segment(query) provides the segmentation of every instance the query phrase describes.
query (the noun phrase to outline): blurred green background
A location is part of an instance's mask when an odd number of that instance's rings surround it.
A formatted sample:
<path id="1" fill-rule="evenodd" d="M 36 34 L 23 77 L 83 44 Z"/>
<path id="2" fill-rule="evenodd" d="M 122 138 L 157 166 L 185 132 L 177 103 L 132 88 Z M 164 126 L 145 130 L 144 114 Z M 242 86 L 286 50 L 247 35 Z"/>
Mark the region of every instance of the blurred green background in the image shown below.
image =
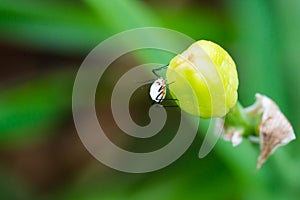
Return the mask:
<path id="1" fill-rule="evenodd" d="M 111 199 L 300 199 L 300 158 L 298 154 L 300 147 L 298 140 L 277 150 L 259 171 L 255 170 L 259 148 L 244 141 L 241 146 L 234 148 L 230 144 L 220 140 L 210 154 L 203 159 L 198 159 L 197 155 L 204 136 L 199 134 L 190 148 L 178 161 L 159 171 L 143 174 L 126 174 L 110 169 L 94 159 L 84 148 L 78 137 L 72 120 L 71 105 L 72 87 L 76 72 L 86 55 L 100 42 L 112 35 L 131 28 L 150 26 L 157 26 L 177 30 L 197 40 L 202 39 L 211 40 L 221 45 L 231 54 L 237 65 L 240 80 L 239 99 L 246 106 L 254 103 L 254 94 L 258 92 L 268 95 L 276 101 L 293 125 L 297 136 L 300 129 L 300 111 L 297 105 L 300 100 L 300 55 L 299 39 L 300 31 L 300 0 L 245 0 L 241 1 L 235 0 L 169 0 L 165 1 L 153 0 L 109 0 L 54 1 L 20 0 L 0 0 L 0 50 L 1 54 L 0 93 L 0 199 L 76 199 L 80 200 Z M 109 97 L 116 79 L 138 62 L 137 56 L 130 55 L 120 58 L 107 72 L 104 81 L 106 87 L 98 91 L 97 111 L 99 115 L 107 116 L 101 122 L 116 143 L 126 144 L 127 148 L 143 149 L 152 148 L 155 144 L 159 146 L 171 139 L 172 125 L 160 136 L 150 143 L 137 140 L 129 142 L 116 127 L 111 115 Z M 147 87 L 136 92 L 137 97 L 132 108 L 133 117 L 139 124 L 148 123 L 147 110 L 151 104 Z"/>

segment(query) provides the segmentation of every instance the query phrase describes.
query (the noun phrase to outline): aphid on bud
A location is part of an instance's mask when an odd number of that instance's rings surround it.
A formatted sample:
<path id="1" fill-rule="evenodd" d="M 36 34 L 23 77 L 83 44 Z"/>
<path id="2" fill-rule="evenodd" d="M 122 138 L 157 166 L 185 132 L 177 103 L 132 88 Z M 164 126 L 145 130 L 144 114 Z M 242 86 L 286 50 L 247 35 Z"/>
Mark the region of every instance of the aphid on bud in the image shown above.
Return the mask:
<path id="1" fill-rule="evenodd" d="M 175 101 L 178 99 L 165 99 L 167 91 L 168 84 L 166 80 L 160 76 L 157 72 L 161 70 L 169 68 L 168 67 L 168 65 L 165 65 L 165 66 L 153 69 L 152 71 L 155 76 L 157 76 L 157 78 L 152 84 L 150 88 L 150 92 L 149 93 L 151 98 L 154 102 L 152 103 L 156 103 L 160 104 L 163 100 L 171 100 Z M 168 106 L 163 106 L 166 107 L 179 107 L 176 105 L 174 106 L 170 105 Z"/>
<path id="2" fill-rule="evenodd" d="M 156 79 L 153 83 L 150 88 L 150 96 L 152 100 L 158 103 L 162 102 L 165 99 L 167 87 L 166 82 L 163 78 L 159 77 L 161 78 Z"/>

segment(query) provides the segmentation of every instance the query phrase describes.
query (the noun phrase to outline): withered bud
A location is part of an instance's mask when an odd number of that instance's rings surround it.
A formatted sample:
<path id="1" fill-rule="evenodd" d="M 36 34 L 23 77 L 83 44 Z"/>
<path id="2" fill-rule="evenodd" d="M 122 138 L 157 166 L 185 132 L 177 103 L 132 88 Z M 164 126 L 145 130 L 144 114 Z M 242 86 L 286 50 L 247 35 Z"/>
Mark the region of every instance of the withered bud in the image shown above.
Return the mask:
<path id="1" fill-rule="evenodd" d="M 284 115 L 280 110 L 278 106 L 269 98 L 265 96 L 260 94 L 256 94 L 256 101 L 254 105 L 247 108 L 244 110 L 249 114 L 253 115 L 261 114 L 262 118 L 258 126 L 260 142 L 260 146 L 261 152 L 259 158 L 258 157 L 257 169 L 259 169 L 268 157 L 279 147 L 287 144 L 296 138 L 294 131 L 290 123 Z"/>
<path id="2" fill-rule="evenodd" d="M 239 145 L 242 141 L 242 137 L 246 137 L 252 142 L 259 143 L 261 151 L 259 158 L 258 157 L 257 169 L 259 169 L 269 156 L 279 147 L 287 144 L 296 138 L 294 131 L 290 123 L 284 115 L 280 110 L 276 103 L 266 96 L 260 94 L 256 94 L 256 102 L 250 107 L 246 108 L 242 111 L 246 117 L 242 119 L 243 122 L 247 121 L 247 118 L 251 119 L 256 118 L 260 119 L 257 123 L 252 124 L 252 129 L 249 135 L 249 125 L 247 128 L 244 123 L 240 124 L 236 123 L 232 124 L 228 124 L 224 119 L 218 119 L 216 122 L 216 126 L 220 126 L 220 124 L 225 124 L 221 128 L 223 132 L 222 136 L 224 140 L 232 142 L 233 146 Z M 239 122 L 241 116 L 238 116 L 235 120 Z M 253 131 L 257 129 L 257 132 Z"/>

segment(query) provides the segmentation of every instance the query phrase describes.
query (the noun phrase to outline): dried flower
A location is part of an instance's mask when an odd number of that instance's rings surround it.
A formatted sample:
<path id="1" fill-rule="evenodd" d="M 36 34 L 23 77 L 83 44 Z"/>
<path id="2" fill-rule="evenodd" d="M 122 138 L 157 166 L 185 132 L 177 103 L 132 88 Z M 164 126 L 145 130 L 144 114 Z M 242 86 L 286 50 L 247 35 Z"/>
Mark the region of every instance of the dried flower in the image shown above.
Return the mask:
<path id="1" fill-rule="evenodd" d="M 279 147 L 287 144 L 296 138 L 294 131 L 290 123 L 280 110 L 278 106 L 269 98 L 265 96 L 260 94 L 256 94 L 256 101 L 253 105 L 249 107 L 244 109 L 239 105 L 236 106 L 234 110 L 225 117 L 225 122 L 223 121 L 224 119 L 218 119 L 217 126 L 219 126 L 218 124 L 224 123 L 222 136 L 224 140 L 232 142 L 233 146 L 239 145 L 242 141 L 242 137 L 246 137 L 252 142 L 259 143 L 261 151 L 259 158 L 258 157 L 257 169 L 259 169 L 268 157 Z"/>
<path id="2" fill-rule="evenodd" d="M 261 122 L 260 122 L 258 127 L 259 133 L 261 153 L 258 159 L 257 169 L 259 169 L 268 157 L 279 147 L 287 144 L 296 138 L 294 131 L 290 123 L 280 110 L 278 106 L 269 98 L 265 96 L 260 94 L 256 94 L 256 101 L 254 105 L 246 109 L 247 114 L 256 115 L 261 114 L 262 116 Z"/>

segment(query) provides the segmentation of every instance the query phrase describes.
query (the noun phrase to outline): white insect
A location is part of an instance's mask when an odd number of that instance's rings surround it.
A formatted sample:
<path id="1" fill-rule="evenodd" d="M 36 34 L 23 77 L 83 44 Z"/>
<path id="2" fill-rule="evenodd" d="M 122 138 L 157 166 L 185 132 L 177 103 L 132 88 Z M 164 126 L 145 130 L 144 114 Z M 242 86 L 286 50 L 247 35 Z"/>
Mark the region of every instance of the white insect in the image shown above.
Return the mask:
<path id="1" fill-rule="evenodd" d="M 157 79 L 153 82 L 153 83 L 150 88 L 150 96 L 152 100 L 158 103 L 162 102 L 162 99 L 163 101 L 166 95 L 167 86 L 166 82 L 163 78 L 159 78 Z"/>

